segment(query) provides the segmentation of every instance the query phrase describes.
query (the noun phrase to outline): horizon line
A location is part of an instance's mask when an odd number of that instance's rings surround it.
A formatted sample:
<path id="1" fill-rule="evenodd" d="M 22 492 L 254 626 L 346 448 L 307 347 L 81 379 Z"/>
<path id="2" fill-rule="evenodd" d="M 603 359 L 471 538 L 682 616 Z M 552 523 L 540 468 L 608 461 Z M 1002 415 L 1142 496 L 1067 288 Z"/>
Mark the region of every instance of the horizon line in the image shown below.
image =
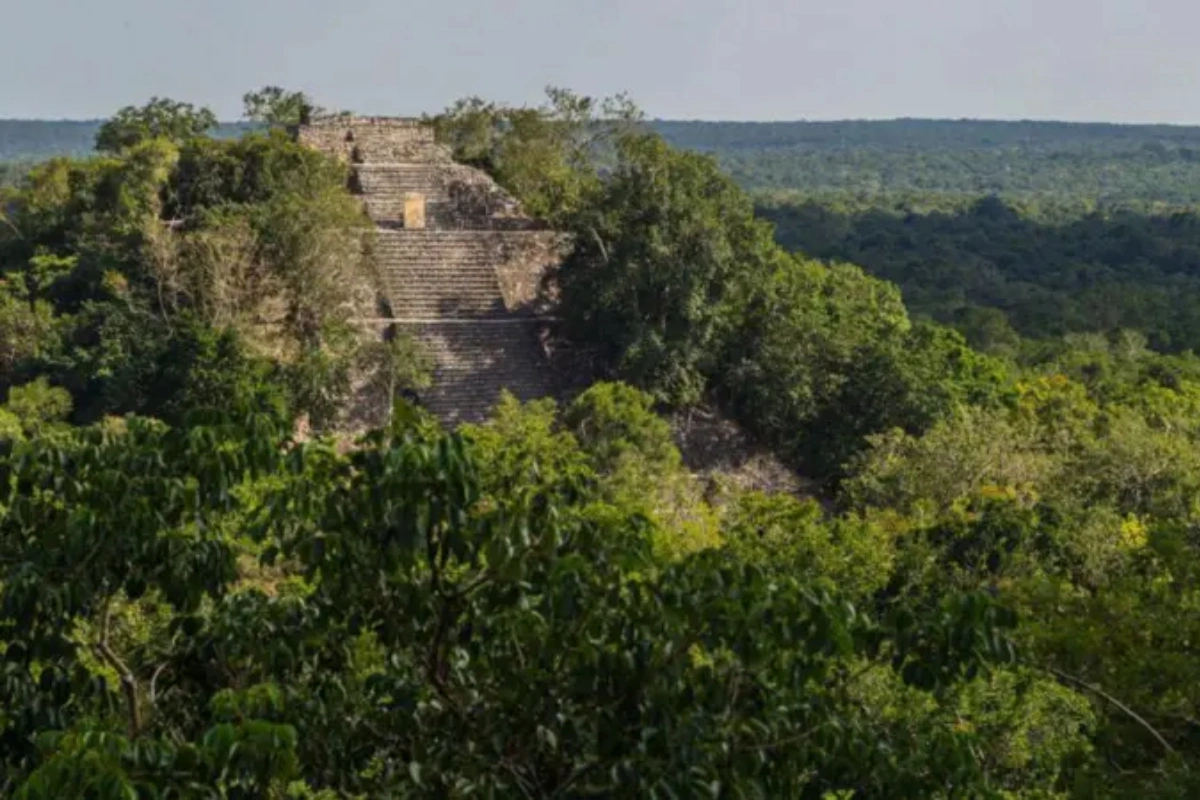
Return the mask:
<path id="1" fill-rule="evenodd" d="M 652 123 L 713 124 L 740 125 L 809 125 L 850 124 L 881 124 L 905 122 L 1075 125 L 1083 126 L 1200 128 L 1200 121 L 1190 122 L 1174 122 L 1116 121 L 1099 119 L 1079 120 L 1055 118 L 1017 117 L 921 116 L 896 116 L 892 117 L 769 118 L 752 119 L 736 118 L 678 117 L 647 117 L 646 121 Z M 72 124 L 77 125 L 101 124 L 111 118 L 107 117 L 95 117 L 91 118 L 0 116 L 0 122 Z M 218 120 L 218 126 L 259 124 L 243 119 Z M 382 118 L 411 119 L 420 119 L 420 116 L 404 115 L 370 115 Z"/>

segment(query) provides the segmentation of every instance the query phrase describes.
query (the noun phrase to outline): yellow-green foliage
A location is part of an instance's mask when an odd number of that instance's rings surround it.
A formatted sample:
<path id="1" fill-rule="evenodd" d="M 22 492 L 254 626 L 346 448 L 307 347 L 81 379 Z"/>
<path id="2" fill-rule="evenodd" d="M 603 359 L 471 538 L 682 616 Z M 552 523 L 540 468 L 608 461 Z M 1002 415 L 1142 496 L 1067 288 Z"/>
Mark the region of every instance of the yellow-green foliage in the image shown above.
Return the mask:
<path id="1" fill-rule="evenodd" d="M 910 510 L 918 501 L 930 501 L 943 509 L 989 485 L 1025 489 L 1042 485 L 1062 468 L 1062 462 L 1045 443 L 1037 426 L 1007 411 L 968 407 L 937 424 L 922 437 L 913 437 L 898 429 L 871 437 L 872 448 L 856 467 L 856 473 L 844 488 L 856 505 Z"/>
<path id="2" fill-rule="evenodd" d="M 658 530 L 657 543 L 667 557 L 677 557 L 720 544 L 719 515 L 706 501 L 699 481 L 686 470 L 674 441 L 669 423 L 654 412 L 652 397 L 622 383 L 597 383 L 576 398 L 563 413 L 563 423 L 574 435 L 596 471 L 601 496 L 616 507 L 643 513 L 657 524 Z"/>
<path id="3" fill-rule="evenodd" d="M 652 525 L 652 537 L 661 555 L 673 559 L 720 544 L 718 512 L 704 500 L 702 484 L 684 468 L 667 422 L 653 413 L 651 397 L 623 384 L 597 384 L 574 401 L 560 416 L 556 403 L 547 399 L 522 404 L 505 392 L 487 423 L 464 426 L 461 432 L 476 445 L 485 486 L 497 503 L 509 498 L 517 486 L 553 491 L 582 488 L 592 500 L 586 511 L 593 519 L 609 519 L 632 515 L 642 516 Z"/>
<path id="4" fill-rule="evenodd" d="M 748 492 L 738 496 L 727 506 L 721 528 L 724 541 L 742 558 L 839 590 L 854 598 L 865 598 L 889 583 L 894 565 L 896 544 L 892 535 L 885 527 L 871 520 L 852 515 L 828 519 L 818 503 L 787 496 Z"/>
<path id="5" fill-rule="evenodd" d="M 63 421 L 70 415 L 72 407 L 72 398 L 69 392 L 59 387 L 51 386 L 46 378 L 40 378 L 28 384 L 13 387 L 9 390 L 7 402 L 3 409 L 9 418 L 7 427 L 11 428 L 13 421 L 27 435 L 39 435 L 47 432 Z"/>
<path id="6" fill-rule="evenodd" d="M 507 497 L 516 486 L 554 488 L 561 484 L 593 478 L 591 466 L 574 437 L 558 425 L 557 406 L 553 400 L 545 399 L 522 404 L 508 392 L 504 392 L 488 421 L 482 424 L 462 426 L 461 433 L 475 444 L 485 485 L 490 494 L 497 498 Z"/>
<path id="7" fill-rule="evenodd" d="M 0 408 L 0 440 L 10 441 L 17 440 L 24 438 L 24 430 L 20 418 L 5 408 Z"/>

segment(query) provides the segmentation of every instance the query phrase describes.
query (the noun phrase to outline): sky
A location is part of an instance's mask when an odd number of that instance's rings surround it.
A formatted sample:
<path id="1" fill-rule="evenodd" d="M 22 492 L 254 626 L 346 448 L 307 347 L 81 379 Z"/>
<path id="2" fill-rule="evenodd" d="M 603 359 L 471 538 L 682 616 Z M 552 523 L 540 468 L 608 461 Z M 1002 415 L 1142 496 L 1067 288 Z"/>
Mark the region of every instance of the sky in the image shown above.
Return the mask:
<path id="1" fill-rule="evenodd" d="M 510 103 L 536 103 L 548 83 L 596 96 L 625 91 L 653 118 L 767 120 L 927 117 L 1195 123 L 1200 120 L 1200 65 L 1196 45 L 1200 4 L 1193 0 L 627 0 L 0 0 L 0 118 L 93 119 L 158 95 L 209 106 L 224 120 L 239 117 L 243 93 L 268 83 L 306 91 L 322 105 L 373 115 L 410 115 L 441 110 L 456 98 L 473 95 Z"/>

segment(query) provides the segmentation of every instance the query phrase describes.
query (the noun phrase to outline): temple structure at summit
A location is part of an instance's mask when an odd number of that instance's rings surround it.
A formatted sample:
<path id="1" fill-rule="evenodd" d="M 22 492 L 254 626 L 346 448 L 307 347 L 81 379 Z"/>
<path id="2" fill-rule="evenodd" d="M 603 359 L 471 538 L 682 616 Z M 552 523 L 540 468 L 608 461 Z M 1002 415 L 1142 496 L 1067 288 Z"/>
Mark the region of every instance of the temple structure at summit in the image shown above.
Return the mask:
<path id="1" fill-rule="evenodd" d="M 377 229 L 376 259 L 381 275 L 382 295 L 374 325 L 412 333 L 423 342 L 435 360 L 434 386 L 421 394 L 421 402 L 447 424 L 483 419 L 505 388 L 523 401 L 557 394 L 559 382 L 545 346 L 548 320 L 539 303 L 544 273 L 563 258 L 564 237 L 524 214 L 519 204 L 484 172 L 455 162 L 447 148 L 437 143 L 431 126 L 409 119 L 349 117 L 300 125 L 294 133 L 300 143 L 327 152 L 350 166 L 351 191 L 362 200 Z"/>

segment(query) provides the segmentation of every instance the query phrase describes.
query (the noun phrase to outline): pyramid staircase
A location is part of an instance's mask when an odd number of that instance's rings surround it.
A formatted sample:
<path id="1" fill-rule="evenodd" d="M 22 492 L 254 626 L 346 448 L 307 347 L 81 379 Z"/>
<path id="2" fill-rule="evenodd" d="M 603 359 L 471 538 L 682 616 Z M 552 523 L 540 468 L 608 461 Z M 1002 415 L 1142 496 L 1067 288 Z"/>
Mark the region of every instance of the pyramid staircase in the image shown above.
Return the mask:
<path id="1" fill-rule="evenodd" d="M 340 158 L 351 166 L 351 187 L 376 225 L 375 260 L 380 272 L 384 317 L 372 321 L 375 326 L 415 335 L 431 354 L 435 363 L 432 387 L 421 393 L 421 403 L 449 425 L 483 420 L 505 389 L 523 401 L 558 394 L 562 384 L 541 343 L 549 320 L 536 312 L 542 274 L 562 255 L 562 237 L 521 214 L 518 205 L 486 174 L 453 161 L 448 151 L 434 142 L 432 129 L 413 121 L 353 118 L 327 121 L 297 129 L 298 140 Z"/>

